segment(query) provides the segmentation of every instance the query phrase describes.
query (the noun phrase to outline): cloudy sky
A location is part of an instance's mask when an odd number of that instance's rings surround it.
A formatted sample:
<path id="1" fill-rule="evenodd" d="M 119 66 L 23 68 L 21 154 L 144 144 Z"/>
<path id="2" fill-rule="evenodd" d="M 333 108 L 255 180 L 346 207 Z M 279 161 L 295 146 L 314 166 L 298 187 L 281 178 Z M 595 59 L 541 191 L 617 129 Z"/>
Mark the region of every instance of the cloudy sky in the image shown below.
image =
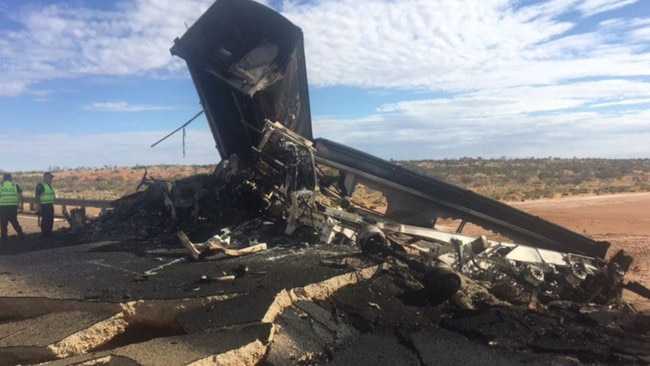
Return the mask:
<path id="1" fill-rule="evenodd" d="M 315 136 L 337 141 L 386 159 L 435 159 L 469 157 L 555 157 L 650 158 L 650 0 L 467 0 L 272 0 L 265 2 L 303 29 Z M 182 58 L 170 56 L 170 47 L 213 1 L 209 0 L 134 0 L 98 1 L 0 0 L 0 171 L 24 171 L 60 168 L 177 164 L 214 164 L 220 160 L 204 117 L 200 117 L 186 128 L 185 147 L 180 132 L 153 148 L 149 146 L 200 112 L 199 100 Z"/>

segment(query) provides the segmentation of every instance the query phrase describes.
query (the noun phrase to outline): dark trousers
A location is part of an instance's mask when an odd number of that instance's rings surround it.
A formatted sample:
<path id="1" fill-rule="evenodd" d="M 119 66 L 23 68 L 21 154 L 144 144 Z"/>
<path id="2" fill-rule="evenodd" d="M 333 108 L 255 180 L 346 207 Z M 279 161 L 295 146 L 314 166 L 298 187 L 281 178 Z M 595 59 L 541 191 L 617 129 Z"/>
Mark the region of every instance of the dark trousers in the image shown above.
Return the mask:
<path id="1" fill-rule="evenodd" d="M 8 223 L 11 223 L 14 229 L 20 237 L 23 235 L 22 229 L 17 219 L 17 206 L 0 206 L 0 235 L 2 240 L 6 240 L 8 237 Z"/>
<path id="2" fill-rule="evenodd" d="M 53 204 L 41 204 L 40 210 L 41 220 L 40 226 L 41 230 L 41 235 L 44 237 L 48 237 L 52 235 L 53 224 L 54 218 L 54 209 Z"/>

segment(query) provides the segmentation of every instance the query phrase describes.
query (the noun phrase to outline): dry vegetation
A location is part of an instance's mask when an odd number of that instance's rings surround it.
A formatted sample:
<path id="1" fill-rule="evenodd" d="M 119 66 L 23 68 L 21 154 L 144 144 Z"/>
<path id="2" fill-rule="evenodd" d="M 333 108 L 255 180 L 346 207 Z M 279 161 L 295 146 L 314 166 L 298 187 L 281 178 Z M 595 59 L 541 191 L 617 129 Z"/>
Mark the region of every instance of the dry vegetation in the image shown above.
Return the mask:
<path id="1" fill-rule="evenodd" d="M 502 201 L 522 201 L 543 198 L 552 198 L 590 194 L 606 194 L 628 192 L 650 192 L 650 159 L 562 159 L 556 158 L 532 159 L 496 159 L 465 158 L 461 159 L 429 160 L 395 162 L 416 171 L 471 190 L 483 195 Z M 56 176 L 54 183 L 58 196 L 62 198 L 97 199 L 112 200 L 134 192 L 145 170 L 144 165 L 134 167 L 117 167 L 62 169 L 52 169 Z M 172 180 L 197 174 L 211 173 L 216 165 L 188 166 L 177 166 L 161 165 L 148 167 L 149 177 L 160 179 Z M 42 177 L 42 172 L 14 172 L 14 180 L 23 188 L 26 196 L 32 196 L 35 185 Z M 384 203 L 380 197 L 367 197 L 373 204 L 373 208 L 381 209 Z"/>
<path id="2" fill-rule="evenodd" d="M 134 192 L 142 178 L 145 171 L 145 166 L 138 166 L 127 168 L 110 167 L 96 168 L 87 168 L 51 170 L 55 176 L 53 183 L 58 197 L 63 198 L 113 200 Z M 169 166 L 161 165 L 147 167 L 148 177 L 165 180 L 173 180 L 198 174 L 212 173 L 216 165 Z M 23 172 L 14 174 L 14 181 L 22 187 L 25 196 L 33 196 L 36 184 L 42 180 L 42 172 Z"/>
<path id="3" fill-rule="evenodd" d="M 556 158 L 532 159 L 475 159 L 465 158 L 456 160 L 428 160 L 399 162 L 404 166 L 416 171 L 471 190 L 494 199 L 505 201 L 520 201 L 543 198 L 553 198 L 589 194 L 607 194 L 629 192 L 650 192 L 650 159 L 562 159 Z"/>

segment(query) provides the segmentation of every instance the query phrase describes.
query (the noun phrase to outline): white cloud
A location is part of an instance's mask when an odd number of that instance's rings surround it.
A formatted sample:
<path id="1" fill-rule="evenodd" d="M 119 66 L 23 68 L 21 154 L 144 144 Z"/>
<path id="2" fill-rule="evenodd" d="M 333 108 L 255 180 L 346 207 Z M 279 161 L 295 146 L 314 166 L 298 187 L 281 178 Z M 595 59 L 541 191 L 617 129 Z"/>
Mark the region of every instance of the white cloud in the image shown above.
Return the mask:
<path id="1" fill-rule="evenodd" d="M 591 104 L 590 107 L 593 108 L 598 108 L 616 106 L 631 105 L 635 105 L 646 104 L 650 105 L 650 98 L 641 98 L 637 99 L 628 99 L 610 102 L 604 103 Z"/>
<path id="2" fill-rule="evenodd" d="M 639 52 L 639 44 L 648 46 L 643 35 L 649 32 L 649 21 L 637 20 L 633 23 L 611 19 L 612 24 L 585 33 L 569 34 L 581 20 L 568 21 L 564 15 L 578 11 L 586 16 L 617 9 L 636 2 L 631 0 L 562 0 L 535 2 L 516 8 L 517 1 L 494 0 L 466 3 L 450 0 L 428 1 L 341 0 L 297 3 L 286 1 L 282 13 L 304 29 L 310 81 L 313 86 L 346 85 L 356 87 L 459 91 L 468 91 L 486 88 L 559 83 L 569 79 L 609 76 L 628 76 L 649 75 L 648 53 Z M 82 75 L 127 75 L 137 73 L 177 72 L 185 67 L 181 59 L 170 57 L 171 40 L 183 33 L 186 24 L 190 25 L 210 4 L 212 0 L 174 1 L 133 0 L 118 2 L 115 10 L 109 11 L 74 7 L 65 3 L 43 7 L 27 6 L 11 16 L 24 28 L 7 32 L 0 47 L 0 81 L 9 87 L 1 91 L 5 95 L 23 94 L 28 86 L 42 79 L 75 77 Z"/>
<path id="3" fill-rule="evenodd" d="M 302 28 L 305 34 L 310 80 L 314 85 L 328 86 L 332 85 L 453 91 L 538 84 L 552 84 L 571 79 L 588 77 L 649 75 L 648 54 L 637 54 L 638 38 L 628 36 L 642 31 L 633 26 L 620 24 L 617 29 L 596 29 L 586 33 L 570 34 L 580 20 L 567 21 L 564 15 L 579 10 L 586 14 L 593 14 L 626 5 L 631 1 L 606 2 L 602 1 L 553 1 L 517 8 L 513 7 L 514 2 L 495 0 L 467 3 L 452 0 L 428 1 L 407 0 L 398 2 L 374 0 L 359 1 L 343 0 L 301 4 L 285 8 L 284 13 Z M 610 43 L 614 36 L 618 44 Z"/>
<path id="4" fill-rule="evenodd" d="M 204 129 L 187 129 L 185 154 L 183 158 L 182 137 L 180 133 L 151 148 L 151 144 L 170 132 L 167 131 L 130 132 L 101 134 L 86 134 L 82 136 L 70 133 L 31 133 L 29 143 L 25 143 L 21 132 L 10 132 L 0 135 L 0 143 L 4 152 L 0 170 L 7 171 L 22 171 L 45 170 L 53 166 L 62 168 L 116 166 L 152 165 L 163 164 L 214 164 L 220 161 L 219 153 L 215 148 L 211 133 Z"/>
<path id="5" fill-rule="evenodd" d="M 494 158 L 503 156 L 514 157 L 597 157 L 624 158 L 648 156 L 650 152 L 646 142 L 650 137 L 649 112 L 634 110 L 619 115 L 609 116 L 591 112 L 564 113 L 553 116 L 532 116 L 528 118 L 508 117 L 473 119 L 451 119 L 432 116 L 425 124 L 421 119 L 407 116 L 377 116 L 363 120 L 349 121 L 316 119 L 316 133 L 320 136 L 339 142 L 386 159 L 429 159 L 456 158 L 468 156 Z"/>
<path id="6" fill-rule="evenodd" d="M 398 101 L 380 106 L 376 115 L 354 120 L 315 118 L 315 135 L 339 141 L 386 158 L 409 158 L 480 156 L 597 156 L 626 157 L 650 155 L 650 149 L 644 142 L 650 135 L 646 102 L 650 96 L 650 46 L 648 40 L 650 14 L 635 14 L 637 18 L 609 18 L 596 25 L 588 18 L 635 3 L 631 1 L 599 1 L 567 0 L 519 3 L 494 0 L 470 5 L 452 0 L 431 2 L 413 1 L 390 2 L 378 1 L 355 2 L 344 0 L 296 6 L 285 10 L 288 16 L 303 28 L 306 39 L 318 41 L 306 45 L 311 83 L 322 86 L 341 85 L 366 88 L 421 90 L 444 95 L 434 99 Z M 351 24 L 344 19 L 360 19 Z"/>
<path id="7" fill-rule="evenodd" d="M 516 115 L 523 117 L 528 114 L 541 112 L 558 111 L 579 107 L 591 107 L 622 104 L 629 99 L 637 102 L 629 104 L 636 104 L 646 96 L 650 96 L 650 83 L 645 82 L 613 79 L 609 80 L 586 81 L 567 84 L 540 86 L 526 86 L 478 91 L 469 93 L 458 94 L 450 98 L 442 98 L 403 102 L 384 105 L 377 111 L 392 113 L 396 112 L 409 116 L 420 116 L 425 119 L 435 116 L 439 118 L 463 118 L 468 117 L 493 118 L 510 115 Z"/>
<path id="8" fill-rule="evenodd" d="M 123 101 L 117 101 L 115 102 L 101 102 L 93 103 L 89 105 L 83 106 L 82 109 L 92 111 L 100 111 L 123 112 L 137 112 L 146 111 L 167 110 L 171 110 L 175 108 L 169 106 L 151 105 L 133 105 Z"/>
<path id="9" fill-rule="evenodd" d="M 356 119 L 314 117 L 314 135 L 340 141 L 387 158 L 421 158 L 475 156 L 650 156 L 649 138 L 650 60 L 650 13 L 637 12 L 625 17 L 626 7 L 648 5 L 635 0 L 562 0 L 540 1 L 487 0 L 470 2 L 454 0 L 325 0 L 310 2 L 295 0 L 281 3 L 282 13 L 304 30 L 309 81 L 312 87 L 339 86 L 381 90 L 395 101 L 378 106 L 375 114 Z M 34 95 L 38 81 L 91 75 L 95 78 L 138 74 L 153 77 L 187 74 L 183 60 L 169 55 L 172 39 L 183 34 L 186 25 L 191 25 L 213 1 L 134 0 L 118 2 L 111 11 L 83 8 L 64 3 L 38 7 L 34 5 L 0 10 L 10 15 L 17 25 L 3 32 L 0 43 L 0 96 Z M 136 111 L 160 109 L 158 104 L 135 104 L 117 97 L 110 101 L 85 106 L 88 111 Z M 437 98 L 402 101 L 403 90 L 443 95 Z M 120 144 L 116 136 L 101 136 L 111 141 L 105 152 Z"/>
<path id="10" fill-rule="evenodd" d="M 621 8 L 628 5 L 633 4 L 640 0 L 584 0 L 579 6 L 578 4 L 578 8 L 585 16 L 589 16 L 613 10 Z"/>
<path id="11" fill-rule="evenodd" d="M 109 11 L 78 7 L 66 3 L 38 6 L 29 3 L 12 10 L 3 9 L 21 28 L 4 31 L 0 44 L 0 83 L 11 86 L 2 90 L 4 96 L 18 95 L 25 92 L 29 86 L 39 81 L 88 75 L 128 75 L 152 72 L 159 73 L 165 70 L 174 72 L 180 69 L 181 61 L 171 57 L 169 51 L 174 38 L 184 33 L 186 25 L 191 25 L 212 2 L 211 0 L 173 1 L 134 0 L 116 3 L 117 9 Z"/>

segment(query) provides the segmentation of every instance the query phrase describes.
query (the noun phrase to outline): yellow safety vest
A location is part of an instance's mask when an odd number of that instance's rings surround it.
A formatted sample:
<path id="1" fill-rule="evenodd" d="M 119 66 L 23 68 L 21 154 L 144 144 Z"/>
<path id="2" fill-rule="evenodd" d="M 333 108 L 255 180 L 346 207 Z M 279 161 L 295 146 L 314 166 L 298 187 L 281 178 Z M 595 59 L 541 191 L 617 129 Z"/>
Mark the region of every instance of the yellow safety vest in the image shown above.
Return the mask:
<path id="1" fill-rule="evenodd" d="M 42 185 L 44 189 L 43 193 L 39 196 L 40 200 L 40 204 L 53 204 L 55 201 L 55 193 L 53 189 L 49 184 L 45 182 L 41 182 L 40 184 Z"/>
<path id="2" fill-rule="evenodd" d="M 18 197 L 18 191 L 17 187 L 13 182 L 9 181 L 2 182 L 0 193 L 0 206 L 17 206 L 19 202 Z"/>

